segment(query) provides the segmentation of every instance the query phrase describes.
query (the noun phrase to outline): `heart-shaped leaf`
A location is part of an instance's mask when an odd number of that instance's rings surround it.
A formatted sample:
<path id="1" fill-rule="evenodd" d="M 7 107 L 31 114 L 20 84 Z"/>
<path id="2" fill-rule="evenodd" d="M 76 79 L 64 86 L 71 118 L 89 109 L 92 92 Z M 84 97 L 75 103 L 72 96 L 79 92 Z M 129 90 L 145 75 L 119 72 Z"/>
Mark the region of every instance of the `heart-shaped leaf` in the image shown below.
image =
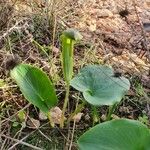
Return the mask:
<path id="1" fill-rule="evenodd" d="M 114 120 L 99 124 L 92 128 L 81 136 L 78 141 L 78 145 L 80 150 L 150 150 L 150 130 L 143 124 L 137 121 L 133 120 L 123 119 L 119 119 L 121 120 Z"/>
<path id="2" fill-rule="evenodd" d="M 80 91 L 83 92 L 83 97 L 84 95 L 85 100 L 91 104 L 96 105 L 112 105 L 117 102 L 121 102 L 120 101 L 124 95 L 129 89 L 130 88 L 130 84 L 128 80 L 124 77 L 115 77 L 114 74 L 113 70 L 111 67 L 104 65 L 90 65 L 81 69 L 80 73 L 74 78 L 71 81 L 71 86 Z"/>
<path id="3" fill-rule="evenodd" d="M 52 83 L 45 73 L 41 70 L 37 68 L 30 65 L 24 64 L 20 64 L 13 68 L 10 73 L 12 78 L 16 81 L 17 85 L 19 86 L 21 91 L 26 99 L 34 105 L 38 107 L 39 109 L 45 113 L 48 113 L 51 107 L 55 106 L 57 103 L 57 97 L 55 92 L 54 87 Z"/>

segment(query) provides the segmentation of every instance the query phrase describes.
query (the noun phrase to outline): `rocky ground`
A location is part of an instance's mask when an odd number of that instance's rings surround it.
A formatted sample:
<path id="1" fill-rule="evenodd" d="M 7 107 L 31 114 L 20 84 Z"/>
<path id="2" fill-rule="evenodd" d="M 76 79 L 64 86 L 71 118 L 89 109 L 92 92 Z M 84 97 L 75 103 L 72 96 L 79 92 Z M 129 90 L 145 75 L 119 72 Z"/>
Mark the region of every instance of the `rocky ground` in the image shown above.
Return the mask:
<path id="1" fill-rule="evenodd" d="M 141 1 L 134 1 L 100 0 L 91 1 L 89 0 L 86 1 L 82 0 L 78 0 L 70 5 L 70 10 L 67 10 L 68 16 L 63 20 L 68 19 L 68 24 L 70 27 L 74 27 L 80 30 L 84 36 L 84 40 L 89 42 L 94 45 L 98 54 L 99 59 L 105 60 L 105 59 L 109 61 L 112 65 L 117 65 L 124 70 L 129 72 L 136 73 L 143 73 L 148 72 L 150 67 L 149 62 L 145 59 L 148 59 L 150 44 L 150 32 L 143 30 L 143 23 L 149 23 L 150 13 L 150 2 L 145 0 Z M 143 56 L 144 51 L 147 51 L 145 55 Z"/>

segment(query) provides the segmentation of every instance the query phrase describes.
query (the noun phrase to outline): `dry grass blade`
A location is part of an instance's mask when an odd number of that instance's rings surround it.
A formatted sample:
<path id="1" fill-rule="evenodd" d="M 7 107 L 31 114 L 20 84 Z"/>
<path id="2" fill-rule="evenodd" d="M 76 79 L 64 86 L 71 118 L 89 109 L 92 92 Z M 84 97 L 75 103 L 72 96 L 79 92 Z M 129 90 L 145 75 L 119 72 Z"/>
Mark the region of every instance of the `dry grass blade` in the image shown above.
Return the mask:
<path id="1" fill-rule="evenodd" d="M 44 150 L 40 148 L 27 143 L 19 140 L 17 139 L 12 138 L 7 136 L 3 134 L 0 136 L 8 139 L 9 139 L 13 141 L 18 142 L 21 144 L 29 147 L 36 150 Z"/>
<path id="2" fill-rule="evenodd" d="M 12 150 L 14 148 L 18 145 L 22 143 L 20 142 L 24 142 L 22 141 L 29 137 L 29 135 L 31 135 L 34 131 L 33 132 L 29 134 L 23 138 L 19 140 L 17 141 L 19 142 L 17 142 L 7 150 Z"/>
<path id="3" fill-rule="evenodd" d="M 5 121 L 10 121 L 13 117 L 17 115 L 19 111 L 22 111 L 29 107 L 31 104 L 29 102 L 27 105 L 20 110 L 18 111 L 14 114 L 8 118 L 5 119 L 1 121 L 1 125 L 3 125 L 3 123 L 7 122 Z"/>
<path id="4" fill-rule="evenodd" d="M 25 24 L 20 26 L 19 24 L 20 24 L 26 20 L 24 18 L 23 20 L 17 21 L 11 28 L 7 29 L 7 31 L 3 33 L 4 34 L 0 36 L 0 40 L 1 40 L 10 34 L 12 31 L 21 29 L 22 27 L 23 29 L 26 24 L 25 22 Z"/>
<path id="5" fill-rule="evenodd" d="M 18 145 L 22 143 L 19 143 L 26 139 L 37 131 L 39 131 L 42 136 L 43 136 L 48 140 L 50 141 L 48 142 L 52 142 L 50 138 L 48 138 L 43 132 L 42 133 L 40 129 L 44 126 L 50 123 L 48 122 L 42 125 L 38 128 L 33 131 L 21 139 L 17 141 L 19 142 L 17 142 L 13 145 L 10 147 L 9 146 L 9 150 L 11 150 L 17 146 Z"/>

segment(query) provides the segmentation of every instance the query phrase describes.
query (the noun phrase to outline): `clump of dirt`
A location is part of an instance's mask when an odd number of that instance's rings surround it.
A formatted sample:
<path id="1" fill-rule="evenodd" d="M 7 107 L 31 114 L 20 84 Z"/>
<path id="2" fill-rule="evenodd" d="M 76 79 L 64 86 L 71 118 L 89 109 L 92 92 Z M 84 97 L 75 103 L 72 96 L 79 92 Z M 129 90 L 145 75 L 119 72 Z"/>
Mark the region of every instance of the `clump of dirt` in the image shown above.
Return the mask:
<path id="1" fill-rule="evenodd" d="M 6 1 L 2 1 L 2 0 L 0 2 L 1 6 L 0 4 L 0 31 L 5 30 L 3 29 L 7 28 L 8 25 L 11 21 L 11 19 L 13 15 L 14 11 L 14 7 Z"/>

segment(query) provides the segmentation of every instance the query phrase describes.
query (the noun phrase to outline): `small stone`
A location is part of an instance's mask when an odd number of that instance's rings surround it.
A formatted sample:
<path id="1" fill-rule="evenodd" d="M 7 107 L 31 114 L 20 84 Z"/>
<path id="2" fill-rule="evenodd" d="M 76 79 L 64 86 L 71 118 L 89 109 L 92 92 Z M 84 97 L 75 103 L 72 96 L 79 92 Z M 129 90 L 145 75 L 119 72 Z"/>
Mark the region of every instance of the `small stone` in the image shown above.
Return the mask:
<path id="1" fill-rule="evenodd" d="M 89 30 L 92 32 L 96 31 L 96 24 L 92 24 L 89 26 Z"/>
<path id="2" fill-rule="evenodd" d="M 110 10 L 106 9 L 101 9 L 100 11 L 100 8 L 97 12 L 97 17 L 102 18 L 108 17 L 112 17 L 113 15 L 113 14 Z"/>
<path id="3" fill-rule="evenodd" d="M 47 116 L 41 111 L 39 113 L 39 119 L 42 121 L 47 120 Z"/>
<path id="4" fill-rule="evenodd" d="M 91 32 L 92 32 L 96 31 L 97 25 L 97 23 L 95 19 L 92 19 L 94 20 L 89 20 L 91 21 L 87 22 L 89 26 L 90 27 L 88 27 Z"/>
<path id="5" fill-rule="evenodd" d="M 101 120 L 104 121 L 106 120 L 106 115 L 104 113 L 101 117 Z"/>
<path id="6" fill-rule="evenodd" d="M 50 111 L 52 122 L 55 124 L 60 124 L 62 114 L 62 110 L 58 107 L 55 107 L 50 110 Z"/>
<path id="7" fill-rule="evenodd" d="M 110 10 L 106 9 L 99 9 L 95 8 L 97 9 L 92 9 L 90 12 L 91 15 L 96 16 L 100 18 L 112 17 L 113 15 L 113 14 Z"/>
<path id="8" fill-rule="evenodd" d="M 88 121 L 90 120 L 90 118 L 89 114 L 86 114 L 85 116 L 85 120 Z"/>

